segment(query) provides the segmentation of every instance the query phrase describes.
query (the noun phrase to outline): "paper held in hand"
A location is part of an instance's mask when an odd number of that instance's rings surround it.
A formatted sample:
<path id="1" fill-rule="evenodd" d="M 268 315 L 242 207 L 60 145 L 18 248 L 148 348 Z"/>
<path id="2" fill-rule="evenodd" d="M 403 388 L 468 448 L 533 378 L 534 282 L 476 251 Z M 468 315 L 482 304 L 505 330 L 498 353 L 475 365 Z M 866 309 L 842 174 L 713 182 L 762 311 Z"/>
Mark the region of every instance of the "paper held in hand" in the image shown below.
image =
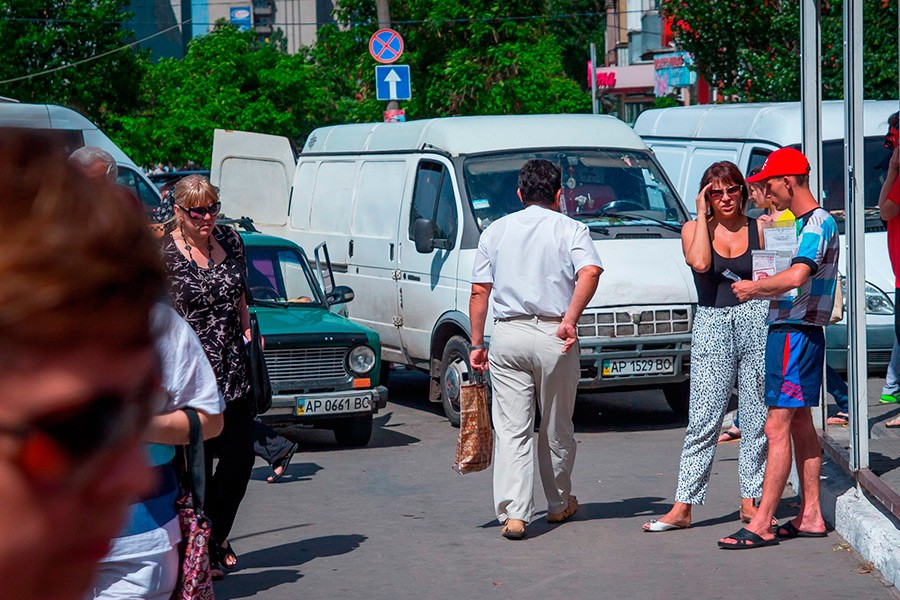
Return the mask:
<path id="1" fill-rule="evenodd" d="M 752 250 L 752 266 L 753 282 L 772 276 L 789 268 L 798 248 L 798 238 L 795 220 L 783 221 L 767 222 L 763 224 L 764 244 L 765 250 Z M 797 290 L 793 289 L 781 296 L 776 296 L 761 298 L 768 300 L 778 300 L 782 297 L 793 297 L 797 296 Z"/>

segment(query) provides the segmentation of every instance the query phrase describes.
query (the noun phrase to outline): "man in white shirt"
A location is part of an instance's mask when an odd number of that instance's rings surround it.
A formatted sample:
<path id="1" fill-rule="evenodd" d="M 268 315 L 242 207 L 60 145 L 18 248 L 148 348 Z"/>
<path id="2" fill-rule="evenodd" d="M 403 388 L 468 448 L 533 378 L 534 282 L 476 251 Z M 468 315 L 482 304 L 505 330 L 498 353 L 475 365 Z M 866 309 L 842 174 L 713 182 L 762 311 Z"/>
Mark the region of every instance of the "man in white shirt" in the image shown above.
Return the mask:
<path id="1" fill-rule="evenodd" d="M 470 364 L 477 373 L 490 368 L 492 388 L 492 419 L 495 432 L 494 466 L 494 500 L 497 517 L 503 525 L 502 535 L 509 539 L 522 539 L 534 512 L 533 483 L 533 435 L 536 401 L 542 418 L 538 441 L 538 463 L 548 506 L 547 522 L 562 522 L 576 513 L 578 502 L 571 492 L 571 475 L 576 449 L 572 417 L 580 370 L 580 353 L 575 326 L 596 289 L 602 266 L 587 227 L 559 212 L 561 170 L 547 160 L 528 160 L 520 171 L 517 192 L 526 208 L 495 221 L 481 236 L 473 270 L 470 314 L 472 333 Z M 489 354 L 484 344 L 484 327 L 489 298 L 493 291 L 495 324 Z"/>

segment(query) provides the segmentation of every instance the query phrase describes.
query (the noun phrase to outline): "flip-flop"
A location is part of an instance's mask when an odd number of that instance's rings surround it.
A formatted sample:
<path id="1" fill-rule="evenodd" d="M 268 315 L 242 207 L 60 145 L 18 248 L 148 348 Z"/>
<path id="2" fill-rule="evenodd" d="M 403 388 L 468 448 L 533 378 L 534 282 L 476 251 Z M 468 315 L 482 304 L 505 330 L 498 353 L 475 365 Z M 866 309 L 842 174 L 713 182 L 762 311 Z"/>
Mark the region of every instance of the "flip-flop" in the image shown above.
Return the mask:
<path id="1" fill-rule="evenodd" d="M 789 521 L 778 527 L 775 531 L 776 538 L 781 539 L 808 538 L 823 538 L 828 536 L 827 531 L 819 532 L 812 532 L 799 530 L 793 523 L 792 521 Z"/>
<path id="2" fill-rule="evenodd" d="M 837 425 L 844 426 L 848 425 L 849 421 L 849 414 L 842 412 L 838 412 L 832 416 L 827 419 L 826 422 L 829 425 Z"/>
<path id="3" fill-rule="evenodd" d="M 662 532 L 681 529 L 685 529 L 685 527 L 651 519 L 649 522 L 649 527 L 644 527 L 642 528 L 644 532 Z"/>
<path id="4" fill-rule="evenodd" d="M 900 428 L 900 418 L 895 419 L 884 424 L 886 428 Z"/>
<path id="5" fill-rule="evenodd" d="M 291 461 L 298 448 L 298 444 L 294 443 L 286 455 L 282 458 L 275 462 L 273 466 L 273 474 L 267 478 L 267 483 L 274 483 L 284 476 Z M 281 473 L 275 473 L 274 469 L 281 467 Z"/>
<path id="6" fill-rule="evenodd" d="M 738 532 L 727 537 L 734 539 L 736 543 L 730 543 L 719 541 L 718 545 L 721 549 L 732 550 L 750 549 L 769 546 L 780 544 L 777 538 L 767 540 L 745 528 L 741 528 Z"/>
<path id="7" fill-rule="evenodd" d="M 720 434 L 717 440 L 718 444 L 728 443 L 741 440 L 741 433 L 732 431 L 732 429 L 728 429 L 720 433 Z"/>

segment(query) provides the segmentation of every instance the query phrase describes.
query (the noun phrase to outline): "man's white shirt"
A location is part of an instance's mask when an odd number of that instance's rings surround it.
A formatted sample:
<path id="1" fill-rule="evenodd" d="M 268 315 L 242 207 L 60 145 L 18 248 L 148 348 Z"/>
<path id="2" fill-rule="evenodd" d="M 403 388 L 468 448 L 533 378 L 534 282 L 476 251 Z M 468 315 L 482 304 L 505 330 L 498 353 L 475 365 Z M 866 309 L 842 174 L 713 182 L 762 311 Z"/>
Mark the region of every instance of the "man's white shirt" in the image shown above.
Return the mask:
<path id="1" fill-rule="evenodd" d="M 505 216 L 492 223 L 481 235 L 473 267 L 472 283 L 492 283 L 493 315 L 495 319 L 529 316 L 562 317 L 566 312 L 574 291 L 577 271 L 586 266 L 592 265 L 603 268 L 587 226 L 559 212 L 532 204 L 523 210 Z"/>

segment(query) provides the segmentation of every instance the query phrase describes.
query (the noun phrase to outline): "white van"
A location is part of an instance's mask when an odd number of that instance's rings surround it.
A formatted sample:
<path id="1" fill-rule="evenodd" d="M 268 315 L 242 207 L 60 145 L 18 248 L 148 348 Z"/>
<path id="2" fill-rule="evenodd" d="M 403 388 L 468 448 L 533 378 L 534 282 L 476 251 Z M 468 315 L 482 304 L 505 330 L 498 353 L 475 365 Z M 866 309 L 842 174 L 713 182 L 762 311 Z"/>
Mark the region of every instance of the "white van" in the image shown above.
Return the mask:
<path id="1" fill-rule="evenodd" d="M 588 224 L 605 267 L 597 292 L 580 321 L 582 390 L 662 388 L 674 411 L 686 413 L 691 324 L 697 295 L 680 247 L 679 231 L 688 214 L 650 152 L 630 127 L 612 117 L 581 115 L 458 117 L 395 123 L 341 125 L 316 129 L 295 161 L 288 139 L 258 134 L 216 130 L 210 178 L 220 188 L 224 211 L 233 216 L 249 216 L 260 231 L 288 238 L 309 249 L 326 241 L 339 283 L 353 287 L 356 297 L 349 317 L 381 334 L 383 360 L 408 365 L 432 375 L 432 401 L 442 401 L 449 420 L 458 424 L 458 388 L 470 378 L 468 365 L 470 276 L 480 233 L 494 220 L 523 207 L 516 195 L 518 171 L 528 158 L 546 158 L 562 166 L 564 211 Z"/>
<path id="2" fill-rule="evenodd" d="M 745 175 L 752 169 L 762 165 L 769 153 L 778 148 L 788 146 L 800 149 L 802 136 L 800 103 L 795 102 L 691 106 L 644 111 L 633 127 L 656 155 L 690 210 L 696 211 L 693 201 L 699 190 L 699 182 L 705 169 L 714 162 L 724 160 L 734 162 Z M 888 254 L 885 227 L 879 216 L 877 204 L 890 152 L 883 147 L 888 117 L 898 109 L 898 101 L 865 101 L 864 106 L 864 149 L 866 224 L 865 237 L 868 363 L 870 372 L 884 372 L 889 362 L 895 334 L 893 293 L 895 281 Z M 843 153 L 844 121 L 842 101 L 822 102 L 823 155 L 822 160 L 823 186 L 822 198 L 824 207 L 835 216 L 840 232 L 844 231 Z M 839 371 L 846 371 L 847 328 L 844 322 L 828 328 L 828 363 Z M 840 271 L 845 274 L 845 252 L 841 252 Z"/>
<path id="3" fill-rule="evenodd" d="M 158 206 L 160 199 L 158 191 L 141 170 L 123 151 L 88 119 L 74 110 L 61 106 L 45 104 L 25 104 L 16 102 L 0 101 L 0 127 L 12 127 L 42 130 L 51 134 L 70 152 L 84 146 L 96 146 L 111 154 L 116 161 L 119 169 L 118 182 L 133 191 L 138 198 L 147 206 L 153 207 Z"/>

